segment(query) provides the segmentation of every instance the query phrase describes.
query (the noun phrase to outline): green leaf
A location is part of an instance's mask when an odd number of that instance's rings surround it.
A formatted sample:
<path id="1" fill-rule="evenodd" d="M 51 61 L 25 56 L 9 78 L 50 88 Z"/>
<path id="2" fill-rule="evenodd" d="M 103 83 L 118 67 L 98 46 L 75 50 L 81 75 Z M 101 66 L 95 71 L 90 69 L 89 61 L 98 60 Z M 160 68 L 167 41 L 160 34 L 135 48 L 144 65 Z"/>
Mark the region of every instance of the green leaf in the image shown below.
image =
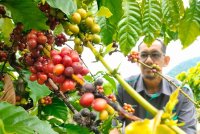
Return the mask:
<path id="1" fill-rule="evenodd" d="M 172 40 L 177 40 L 178 38 L 178 32 L 177 31 L 175 32 L 171 31 L 170 27 L 169 29 L 165 24 L 163 24 L 161 34 L 161 36 L 164 36 L 164 44 L 166 44 L 166 45 Z"/>
<path id="2" fill-rule="evenodd" d="M 0 110 L 0 115 L 1 115 L 0 119 L 3 121 L 4 125 L 5 131 L 10 132 L 12 132 L 18 134 L 33 134 L 34 132 L 40 134 L 57 134 L 51 127 L 47 122 L 39 120 L 36 116 L 31 116 L 21 107 L 14 106 L 10 104 L 5 102 L 1 102 L 0 105 L 1 109 Z"/>
<path id="3" fill-rule="evenodd" d="M 161 29 L 161 22 L 162 16 L 161 7 L 160 3 L 156 0 L 149 0 L 145 3 L 144 7 L 143 12 L 144 10 L 143 15 L 143 20 L 142 24 L 143 28 L 143 32 L 145 36 L 144 41 L 146 43 L 149 45 L 159 36 Z"/>
<path id="4" fill-rule="evenodd" d="M 112 45 L 113 47 L 113 43 L 111 43 L 107 46 L 106 47 L 106 48 L 104 52 L 103 51 L 103 56 L 104 56 L 113 50 L 112 47 L 113 49 Z"/>
<path id="5" fill-rule="evenodd" d="M 103 6 L 108 8 L 111 12 L 113 15 L 109 18 L 109 22 L 113 25 L 117 25 L 119 21 L 120 21 L 123 14 L 122 5 L 122 0 L 101 0 L 101 2 L 96 2 L 99 3 L 99 6 Z"/>
<path id="6" fill-rule="evenodd" d="M 32 107 L 34 108 L 29 109 L 29 111 L 28 111 L 30 115 L 35 116 L 39 115 L 38 114 L 38 108 L 40 107 L 36 106 Z"/>
<path id="7" fill-rule="evenodd" d="M 67 124 L 63 126 L 66 128 L 66 133 L 69 134 L 90 134 L 90 132 L 87 128 L 79 126 L 79 125 L 70 124 Z"/>
<path id="8" fill-rule="evenodd" d="M 9 133 L 5 131 L 4 125 L 2 120 L 0 118 L 0 134 L 15 134 L 13 133 Z"/>
<path id="9" fill-rule="evenodd" d="M 102 42 L 106 45 L 110 44 L 113 40 L 113 36 L 115 33 L 116 26 L 113 25 L 108 21 L 109 20 L 104 17 L 100 17 L 98 20 L 98 24 L 100 25 L 101 29 L 101 30 L 100 34 L 102 38 L 101 37 Z"/>
<path id="10" fill-rule="evenodd" d="M 138 40 L 142 30 L 141 21 L 141 15 L 139 5 L 137 2 L 134 2 L 130 0 L 124 0 L 123 3 L 124 10 L 124 14 L 121 20 L 118 25 L 119 32 L 118 33 L 119 42 L 120 46 L 120 50 L 126 55 L 131 51 L 132 47 L 136 46 L 135 45 Z"/>
<path id="11" fill-rule="evenodd" d="M 103 122 L 100 128 L 101 132 L 104 134 L 109 134 L 109 131 L 112 127 L 112 122 L 113 116 L 109 116 L 109 118 Z"/>
<path id="12" fill-rule="evenodd" d="M 108 8 L 103 6 L 102 5 L 97 13 L 97 17 L 98 16 L 109 18 L 111 15 L 112 17 L 112 14 Z"/>
<path id="13" fill-rule="evenodd" d="M 93 4 L 94 0 L 73 0 L 76 2 L 77 8 L 87 8 L 85 7 L 90 8 L 92 4 L 93 7 Z"/>
<path id="14" fill-rule="evenodd" d="M 92 76 L 88 75 L 87 75 L 83 77 L 85 81 L 86 80 L 88 82 L 93 82 L 94 80 L 94 78 Z"/>
<path id="15" fill-rule="evenodd" d="M 14 26 L 14 25 L 11 19 L 5 18 L 1 18 L 0 21 L 0 33 L 4 34 L 3 35 L 3 39 L 5 43 L 5 44 L 9 44 L 10 45 L 11 44 L 10 39 L 10 34 L 12 33 Z"/>
<path id="16" fill-rule="evenodd" d="M 184 83 L 187 83 L 192 90 L 194 94 L 194 97 L 195 101 L 200 101 L 200 78 L 199 80 L 200 76 L 200 63 L 196 63 L 198 64 L 194 66 L 187 70 L 187 72 L 182 72 L 177 75 L 176 78 Z"/>
<path id="17" fill-rule="evenodd" d="M 77 9 L 77 8 L 73 0 L 46 0 L 46 1 L 51 7 L 58 8 L 59 9 L 67 15 L 69 15 Z"/>
<path id="18" fill-rule="evenodd" d="M 30 92 L 30 97 L 33 99 L 34 105 L 36 104 L 38 100 L 50 94 L 51 92 L 45 85 L 41 85 L 39 84 L 35 81 L 33 82 L 28 80 L 27 83 L 28 81 L 28 86 L 31 91 Z"/>
<path id="19" fill-rule="evenodd" d="M 53 129 L 60 134 L 66 134 L 66 129 L 62 127 L 58 126 L 53 126 Z M 54 122 L 54 124 L 55 124 L 55 123 Z M 56 122 L 56 124 L 57 124 L 57 123 Z"/>
<path id="20" fill-rule="evenodd" d="M 64 103 L 64 102 L 57 98 L 53 98 L 52 103 L 53 104 L 45 106 L 42 110 L 46 113 L 44 114 L 46 114 L 50 116 L 52 116 L 62 119 L 64 121 L 68 120 L 67 119 L 67 115 L 68 113 L 67 108 Z"/>
<path id="21" fill-rule="evenodd" d="M 200 1 L 193 0 L 193 1 L 190 6 L 191 7 L 187 9 L 184 17 L 179 27 L 179 37 L 183 46 L 183 48 L 185 48 L 189 46 L 197 37 L 198 36 L 200 35 L 200 16 L 199 18 L 200 10 Z"/>
<path id="22" fill-rule="evenodd" d="M 69 101 L 76 110 L 80 111 L 82 108 L 82 107 L 79 102 L 80 96 L 79 97 L 78 92 L 73 92 L 69 94 L 68 95 L 68 99 Z"/>
<path id="23" fill-rule="evenodd" d="M 179 27 L 180 28 L 179 31 L 179 37 L 183 46 L 183 48 L 185 48 L 189 46 L 195 39 L 196 41 L 197 36 L 199 36 L 200 34 L 200 24 L 196 22 L 192 21 L 190 22 L 182 22 Z"/>
<path id="24" fill-rule="evenodd" d="M 64 29 L 62 25 L 63 24 L 60 24 L 56 26 L 54 30 L 54 35 L 58 35 L 62 33 L 63 31 L 64 33 Z"/>
<path id="25" fill-rule="evenodd" d="M 54 124 L 58 125 L 62 125 L 63 123 L 63 121 L 58 118 L 56 118 L 52 116 L 52 118 L 48 119 L 48 122 L 51 124 L 53 124 L 56 125 Z M 54 130 L 55 130 L 55 129 L 54 128 Z"/>
<path id="26" fill-rule="evenodd" d="M 185 12 L 184 3 L 182 0 L 178 0 L 176 1 L 178 8 L 179 6 L 179 13 L 181 17 L 183 17 Z"/>
<path id="27" fill-rule="evenodd" d="M 9 63 L 6 63 L 3 69 L 3 72 L 13 72 L 14 70 L 10 65 Z M 2 69 L 4 62 L 0 62 L 0 68 Z"/>
<path id="28" fill-rule="evenodd" d="M 96 0 L 97 2 L 98 7 L 99 9 L 102 4 L 102 0 Z"/>
<path id="29" fill-rule="evenodd" d="M 11 15 L 13 20 L 15 23 L 20 22 L 22 22 L 24 25 L 25 30 L 31 29 L 44 30 L 48 29 L 48 26 L 46 24 L 47 19 L 45 15 L 41 12 L 37 6 L 37 5 L 34 1 L 30 0 L 9 0 L 1 2 L 0 3 L 4 5 L 11 11 Z"/>
<path id="30" fill-rule="evenodd" d="M 42 98 L 49 95 L 51 92 L 47 86 L 38 84 L 36 81 L 33 82 L 29 80 L 30 73 L 29 72 L 24 70 L 25 79 L 28 85 L 27 85 L 30 90 L 30 96 L 33 100 L 34 105 L 36 105 L 37 101 Z"/>
<path id="31" fill-rule="evenodd" d="M 108 75 L 104 75 L 103 77 L 111 84 L 106 86 L 108 87 L 104 86 L 106 87 L 104 87 L 106 91 L 107 90 L 108 94 L 113 93 L 113 92 L 116 93 L 116 89 L 117 87 L 116 83 L 114 79 Z M 108 89 L 106 89 L 107 87 Z M 112 91 L 109 91 L 110 90 Z"/>
<path id="32" fill-rule="evenodd" d="M 103 85 L 104 93 L 105 95 L 109 95 L 113 93 L 113 88 L 111 84 L 109 83 L 104 83 Z"/>
<path id="33" fill-rule="evenodd" d="M 169 27 L 171 31 L 176 31 L 180 21 L 180 18 L 183 16 L 184 12 L 184 8 L 183 1 L 181 0 L 162 0 L 162 6 L 164 21 L 168 27 Z"/>
<path id="34" fill-rule="evenodd" d="M 4 83 L 2 82 L 4 81 L 0 81 L 0 91 L 3 90 Z"/>

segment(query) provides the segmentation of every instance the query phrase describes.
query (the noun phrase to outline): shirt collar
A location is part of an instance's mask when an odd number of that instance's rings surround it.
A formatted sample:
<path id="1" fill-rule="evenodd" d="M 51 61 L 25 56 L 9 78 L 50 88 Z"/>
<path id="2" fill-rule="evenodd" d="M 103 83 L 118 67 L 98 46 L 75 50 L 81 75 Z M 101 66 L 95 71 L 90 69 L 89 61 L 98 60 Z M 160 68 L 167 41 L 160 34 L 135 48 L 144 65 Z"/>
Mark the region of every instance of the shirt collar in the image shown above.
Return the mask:
<path id="1" fill-rule="evenodd" d="M 166 80 L 164 79 L 162 80 L 162 84 L 161 93 L 162 93 L 166 95 L 170 96 L 172 92 L 170 83 Z"/>
<path id="2" fill-rule="evenodd" d="M 161 88 L 159 92 L 160 93 L 164 94 L 169 96 L 171 94 L 170 85 L 167 80 L 163 79 L 162 80 L 160 88 L 161 86 Z M 142 76 L 140 75 L 136 84 L 138 84 L 136 86 L 136 90 L 135 88 L 136 92 L 138 92 L 138 93 L 146 90 L 146 86 L 145 88 L 144 83 Z"/>

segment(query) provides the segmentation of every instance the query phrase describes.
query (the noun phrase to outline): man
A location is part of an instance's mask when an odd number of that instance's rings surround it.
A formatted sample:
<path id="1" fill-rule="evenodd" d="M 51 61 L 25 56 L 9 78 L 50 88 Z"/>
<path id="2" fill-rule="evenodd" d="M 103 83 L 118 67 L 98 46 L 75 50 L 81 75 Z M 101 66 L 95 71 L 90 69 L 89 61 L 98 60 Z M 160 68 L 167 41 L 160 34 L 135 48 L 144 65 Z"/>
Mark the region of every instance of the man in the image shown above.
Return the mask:
<path id="1" fill-rule="evenodd" d="M 161 110 L 164 108 L 169 99 L 170 95 L 176 88 L 172 85 L 171 85 L 164 79 L 152 72 L 151 69 L 145 67 L 141 65 L 139 65 L 141 72 L 141 74 L 136 76 L 132 76 L 127 79 L 127 82 L 142 96 L 150 103 L 158 109 Z M 162 68 L 167 66 L 170 60 L 170 57 L 165 55 L 166 51 L 166 47 L 165 46 L 161 40 L 156 39 L 149 48 L 145 43 L 141 43 L 138 47 L 139 55 L 139 60 L 150 66 L 153 64 L 157 64 L 160 68 L 162 73 Z M 185 124 L 182 128 L 186 133 L 187 134 L 196 134 L 196 116 L 195 107 L 193 103 L 187 99 L 184 95 L 180 93 L 179 96 L 179 101 L 174 110 L 174 111 L 179 122 L 184 122 Z M 131 104 L 135 110 L 135 115 L 143 119 L 146 118 L 152 118 L 153 116 L 142 107 L 120 86 L 118 88 L 118 93 L 117 98 L 119 103 L 122 105 L 125 103 Z M 191 89 L 186 87 L 183 87 L 184 92 L 186 92 L 193 99 L 193 95 Z M 180 85 L 180 82 L 172 78 L 165 76 L 169 79 L 175 83 L 175 84 Z"/>

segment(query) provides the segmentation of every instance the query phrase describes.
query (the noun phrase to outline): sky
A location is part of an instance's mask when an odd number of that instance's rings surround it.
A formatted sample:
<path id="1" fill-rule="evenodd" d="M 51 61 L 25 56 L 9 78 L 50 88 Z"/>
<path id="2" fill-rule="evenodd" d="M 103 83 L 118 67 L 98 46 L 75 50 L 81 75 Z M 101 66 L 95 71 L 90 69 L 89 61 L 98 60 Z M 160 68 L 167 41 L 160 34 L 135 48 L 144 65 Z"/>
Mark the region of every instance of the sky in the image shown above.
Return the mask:
<path id="1" fill-rule="evenodd" d="M 170 65 L 169 63 L 168 69 L 166 69 L 166 72 L 171 69 L 178 64 L 183 61 L 197 57 L 200 57 L 200 37 L 198 37 L 196 41 L 193 42 L 190 46 L 185 49 L 182 49 L 182 46 L 180 41 L 171 42 L 168 46 L 167 50 L 167 54 L 171 57 Z"/>

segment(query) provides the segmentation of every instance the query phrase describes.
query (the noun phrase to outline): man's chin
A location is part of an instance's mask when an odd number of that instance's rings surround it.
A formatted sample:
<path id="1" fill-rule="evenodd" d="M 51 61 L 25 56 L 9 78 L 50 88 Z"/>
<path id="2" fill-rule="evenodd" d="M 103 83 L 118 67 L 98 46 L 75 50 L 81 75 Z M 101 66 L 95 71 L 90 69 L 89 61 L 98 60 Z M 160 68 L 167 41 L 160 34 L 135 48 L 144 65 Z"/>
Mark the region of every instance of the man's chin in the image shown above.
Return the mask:
<path id="1" fill-rule="evenodd" d="M 148 75 L 144 75 L 142 76 L 146 79 L 152 80 L 156 78 L 156 75 L 154 74 L 150 74 Z"/>

